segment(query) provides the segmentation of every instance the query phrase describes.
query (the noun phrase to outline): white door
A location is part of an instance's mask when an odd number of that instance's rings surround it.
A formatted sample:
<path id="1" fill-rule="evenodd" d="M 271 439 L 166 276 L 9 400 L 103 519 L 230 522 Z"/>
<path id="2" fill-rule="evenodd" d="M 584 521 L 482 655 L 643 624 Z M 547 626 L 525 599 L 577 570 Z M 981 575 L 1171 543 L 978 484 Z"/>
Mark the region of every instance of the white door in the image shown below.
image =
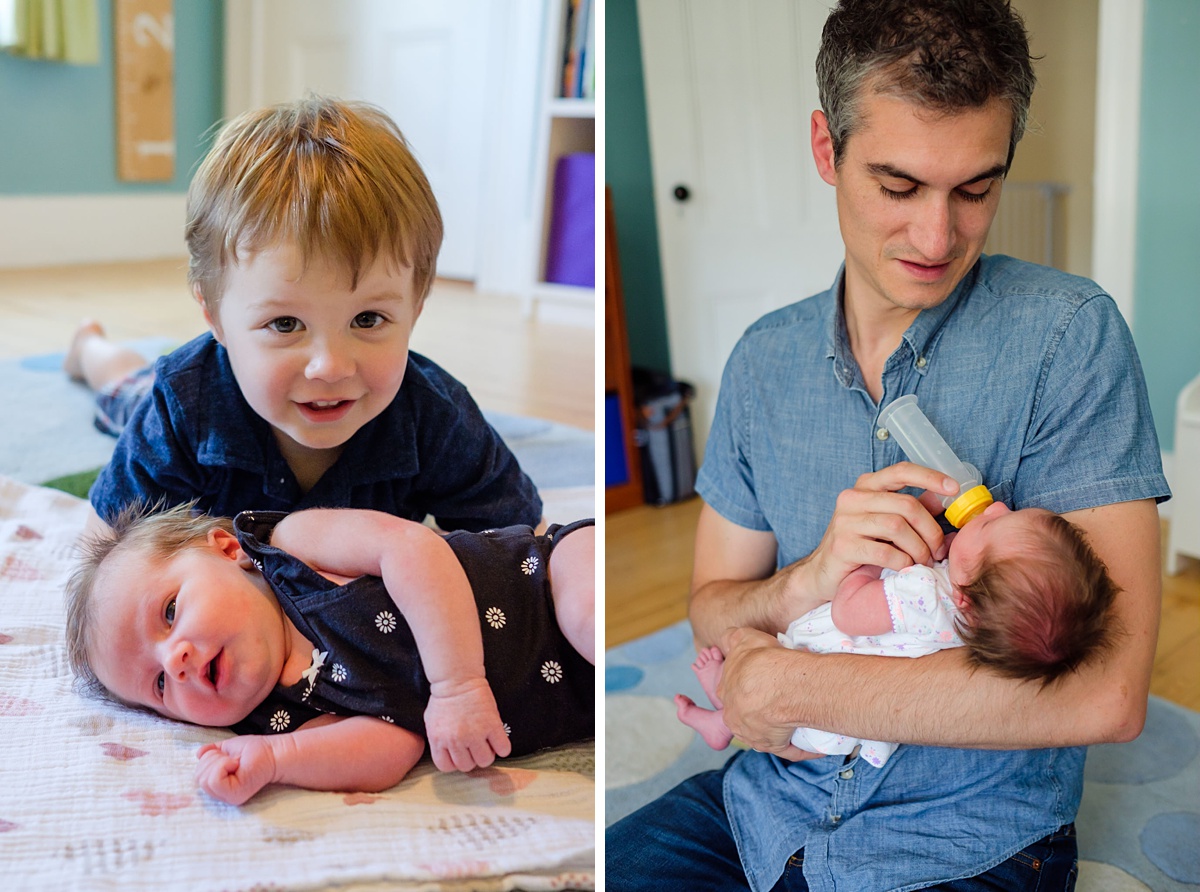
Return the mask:
<path id="1" fill-rule="evenodd" d="M 444 217 L 446 234 L 438 265 L 438 275 L 474 280 L 478 271 L 480 198 L 483 192 L 485 100 L 489 78 L 493 1 L 481 0 L 252 0 L 247 11 L 244 0 L 226 8 L 248 22 L 247 33 L 229 35 L 232 51 L 245 53 L 241 68 L 249 89 L 227 91 L 227 95 L 245 96 L 244 107 L 298 98 L 310 91 L 372 102 L 387 110 L 404 133 L 429 178 Z"/>
<path id="2" fill-rule="evenodd" d="M 672 372 L 698 388 L 692 419 L 699 449 L 707 436 L 724 363 L 745 328 L 764 313 L 830 287 L 843 256 L 833 188 L 822 181 L 814 168 L 809 141 L 809 116 L 818 106 L 814 67 L 821 29 L 829 9 L 826 0 L 638 0 L 654 184 Z"/>

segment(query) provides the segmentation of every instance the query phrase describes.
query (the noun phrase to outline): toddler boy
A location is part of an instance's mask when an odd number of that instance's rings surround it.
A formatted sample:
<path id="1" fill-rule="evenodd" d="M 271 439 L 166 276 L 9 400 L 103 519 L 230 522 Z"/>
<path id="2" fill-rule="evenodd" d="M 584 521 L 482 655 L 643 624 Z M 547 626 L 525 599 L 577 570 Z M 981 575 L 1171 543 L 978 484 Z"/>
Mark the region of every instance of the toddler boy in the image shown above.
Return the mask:
<path id="1" fill-rule="evenodd" d="M 157 361 L 152 372 L 127 368 L 102 388 L 101 409 L 124 426 L 111 460 L 90 491 L 92 506 L 107 524 L 132 501 L 173 505 L 191 502 L 208 514 L 233 515 L 246 508 L 288 511 L 318 506 L 370 508 L 418 521 L 431 514 L 443 529 L 479 529 L 514 524 L 539 525 L 542 507 L 536 489 L 461 383 L 428 359 L 408 351 L 409 340 L 434 278 L 443 231 L 440 213 L 426 177 L 394 122 L 374 106 L 316 97 L 246 113 L 225 125 L 193 179 L 188 196 L 189 281 L 211 331 Z M 83 378 L 104 363 L 105 340 L 99 327 L 90 322 L 78 331 L 65 367 Z"/>

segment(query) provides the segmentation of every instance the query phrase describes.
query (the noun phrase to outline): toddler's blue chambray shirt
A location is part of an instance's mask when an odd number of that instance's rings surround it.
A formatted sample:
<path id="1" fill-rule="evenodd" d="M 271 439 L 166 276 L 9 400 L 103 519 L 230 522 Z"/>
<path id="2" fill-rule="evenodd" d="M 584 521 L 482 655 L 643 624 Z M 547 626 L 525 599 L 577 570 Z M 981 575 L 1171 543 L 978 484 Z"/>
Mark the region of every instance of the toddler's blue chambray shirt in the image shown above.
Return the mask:
<path id="1" fill-rule="evenodd" d="M 313 507 L 371 508 L 418 521 L 432 513 L 442 528 L 474 530 L 518 524 L 538 526 L 543 504 L 533 484 L 495 430 L 487 422 L 463 385 L 427 358 L 410 352 L 402 386 L 390 406 L 352 435 L 338 461 L 303 495 L 267 423 L 247 404 L 234 377 L 225 349 L 206 333 L 157 361 L 153 389 L 139 404 L 89 495 L 100 517 L 110 521 L 119 510 L 134 499 L 180 504 L 196 498 L 202 512 L 230 517 L 245 509 L 292 511 Z"/>
<path id="2" fill-rule="evenodd" d="M 905 394 L 916 394 L 924 412 L 960 458 L 977 466 L 995 498 L 1013 507 L 1040 506 L 1059 513 L 1130 500 L 1169 497 L 1142 372 L 1129 332 L 1111 299 L 1091 281 L 1000 256 L 983 257 L 942 305 L 919 313 L 883 369 L 883 396 L 878 406 L 869 396 L 849 347 L 840 306 L 842 273 L 831 290 L 768 314 L 746 331 L 727 363 L 697 488 L 708 504 L 736 525 L 775 534 L 780 568 L 812 553 L 827 528 L 839 492 L 853 486 L 857 477 L 905 459 L 898 445 L 878 428 L 878 408 Z M 903 745 L 882 769 L 838 756 L 793 763 L 752 751 L 738 756 L 725 777 L 725 803 L 743 864 L 755 892 L 771 889 L 793 852 L 804 847 L 804 874 L 813 891 L 911 889 L 982 872 L 1074 819 L 1079 804 L 1085 748 L 985 751 Z"/>

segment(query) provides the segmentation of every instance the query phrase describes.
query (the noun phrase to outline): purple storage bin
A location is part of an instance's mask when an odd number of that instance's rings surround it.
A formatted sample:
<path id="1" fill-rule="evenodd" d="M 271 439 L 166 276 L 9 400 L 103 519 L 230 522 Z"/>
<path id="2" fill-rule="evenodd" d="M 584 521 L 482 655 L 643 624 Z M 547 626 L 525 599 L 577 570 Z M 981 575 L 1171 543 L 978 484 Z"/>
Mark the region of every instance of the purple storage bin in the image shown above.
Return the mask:
<path id="1" fill-rule="evenodd" d="M 595 286 L 595 155 L 591 153 L 574 153 L 562 156 L 557 163 L 555 173 L 550 228 L 547 249 L 545 276 L 546 282 L 591 287 Z"/>

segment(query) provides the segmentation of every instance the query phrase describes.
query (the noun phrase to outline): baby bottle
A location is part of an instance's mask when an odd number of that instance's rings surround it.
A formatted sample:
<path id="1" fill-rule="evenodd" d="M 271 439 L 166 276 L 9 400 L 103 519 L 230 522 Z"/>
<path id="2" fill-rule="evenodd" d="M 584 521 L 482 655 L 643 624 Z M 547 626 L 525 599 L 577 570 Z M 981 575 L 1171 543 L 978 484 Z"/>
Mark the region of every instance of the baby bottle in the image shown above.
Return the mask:
<path id="1" fill-rule="evenodd" d="M 910 461 L 941 472 L 957 481 L 960 487 L 958 495 L 940 496 L 947 520 L 956 528 L 961 528 L 964 524 L 987 508 L 993 501 L 980 473 L 974 466 L 959 459 L 921 410 L 914 395 L 905 395 L 892 402 L 880 412 L 879 422 L 898 443 Z"/>

